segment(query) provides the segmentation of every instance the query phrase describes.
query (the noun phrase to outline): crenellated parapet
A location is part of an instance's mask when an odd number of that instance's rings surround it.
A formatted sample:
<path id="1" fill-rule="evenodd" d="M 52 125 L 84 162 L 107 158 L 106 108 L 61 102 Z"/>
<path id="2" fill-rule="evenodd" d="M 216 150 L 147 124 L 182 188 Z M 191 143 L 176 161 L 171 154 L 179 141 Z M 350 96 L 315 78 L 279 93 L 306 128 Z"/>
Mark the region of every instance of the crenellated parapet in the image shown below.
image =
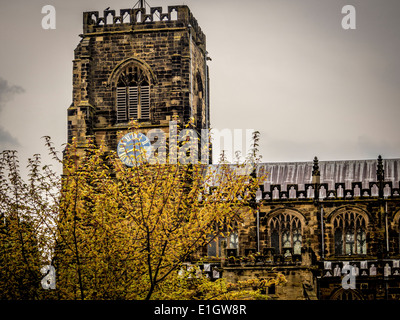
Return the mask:
<path id="1" fill-rule="evenodd" d="M 85 146 L 86 136 L 93 136 L 96 143 L 104 142 L 110 150 L 116 150 L 122 133 L 127 133 L 130 127 L 129 120 L 132 118 L 139 122 L 144 133 L 151 129 L 158 128 L 168 133 L 169 122 L 176 116 L 185 122 L 193 118 L 199 131 L 209 123 L 209 96 L 208 92 L 209 80 L 206 51 L 206 38 L 188 7 L 183 5 L 163 7 L 144 7 L 144 1 L 140 1 L 140 6 L 128 9 L 83 12 L 83 31 L 81 39 L 74 52 L 73 69 L 73 101 L 68 110 L 68 141 L 75 137 L 80 139 L 80 145 Z"/>
<path id="2" fill-rule="evenodd" d="M 350 188 L 346 187 L 346 183 L 335 183 L 335 188 L 330 190 L 327 183 L 323 183 L 316 185 L 311 183 L 300 186 L 297 184 L 288 184 L 284 185 L 278 184 L 268 184 L 260 185 L 257 194 L 257 199 L 266 201 L 283 200 L 293 201 L 298 200 L 312 200 L 316 199 L 321 200 L 343 200 L 366 199 L 379 198 L 379 183 L 375 181 L 370 181 L 367 186 L 361 182 L 352 182 Z M 399 188 L 394 188 L 392 181 L 384 181 L 383 196 L 386 199 L 400 199 L 400 192 Z"/>
<path id="3" fill-rule="evenodd" d="M 177 6 L 168 6 L 167 12 L 163 12 L 163 7 L 151 7 L 149 11 L 144 8 L 120 9 L 118 15 L 116 10 L 104 10 L 102 17 L 98 11 L 89 11 L 83 13 L 83 35 L 88 35 L 92 34 L 116 32 L 124 32 L 147 31 L 156 30 L 164 28 L 192 28 L 194 38 L 197 44 L 205 44 L 205 36 L 193 15 L 187 6 L 183 5 Z"/>
<path id="4" fill-rule="evenodd" d="M 350 200 L 379 198 L 392 199 L 400 199 L 400 159 L 391 159 L 383 160 L 379 158 L 376 160 L 323 161 L 319 163 L 317 159 L 312 162 L 282 163 L 269 164 L 267 163 L 259 165 L 258 170 L 259 174 L 267 174 L 267 179 L 260 187 L 257 193 L 258 200 L 272 201 L 285 200 L 291 201 L 298 200 Z"/>

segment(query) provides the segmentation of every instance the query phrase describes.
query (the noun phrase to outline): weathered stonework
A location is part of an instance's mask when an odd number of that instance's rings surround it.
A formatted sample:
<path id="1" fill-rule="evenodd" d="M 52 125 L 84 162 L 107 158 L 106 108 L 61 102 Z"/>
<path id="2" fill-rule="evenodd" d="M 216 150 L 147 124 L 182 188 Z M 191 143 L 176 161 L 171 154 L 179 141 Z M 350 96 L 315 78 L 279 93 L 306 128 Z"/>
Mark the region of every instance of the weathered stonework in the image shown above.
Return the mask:
<path id="1" fill-rule="evenodd" d="M 88 136 L 92 138 L 96 144 L 104 143 L 109 149 L 116 150 L 117 144 L 121 136 L 128 131 L 128 121 L 117 122 L 117 87 L 120 74 L 128 67 L 139 68 L 149 80 L 150 117 L 145 119 L 138 119 L 143 133 L 153 128 L 159 128 L 168 134 L 169 121 L 177 118 L 185 124 L 190 118 L 194 118 L 194 128 L 198 130 L 209 127 L 208 70 L 207 65 L 206 38 L 187 6 L 170 6 L 165 14 L 160 7 L 156 7 L 147 12 L 145 8 L 127 9 L 120 10 L 120 16 L 116 15 L 115 10 L 106 10 L 101 18 L 98 12 L 84 12 L 83 17 L 83 30 L 82 39 L 76 49 L 73 64 L 73 101 L 68 110 L 68 143 L 75 136 L 80 147 L 86 145 Z"/>
<path id="2" fill-rule="evenodd" d="M 282 171 L 272 185 L 267 181 L 258 192 L 259 201 L 252 220 L 248 219 L 238 230 L 239 236 L 238 256 L 244 256 L 251 251 L 261 253 L 258 259 L 257 267 L 265 277 L 272 267 L 286 275 L 288 281 L 286 285 L 277 288 L 274 298 L 283 299 L 400 299 L 400 239 L 399 235 L 400 201 L 398 190 L 400 160 L 384 160 L 380 158 L 363 174 L 371 179 L 367 184 L 353 181 L 360 178 L 359 171 L 350 171 L 349 167 L 332 174 L 325 172 L 317 179 L 318 171 L 308 171 L 310 176 L 303 179 L 291 178 Z M 228 263 L 223 275 L 236 282 L 241 277 L 257 276 L 260 271 L 232 267 Z M 342 270 L 346 263 L 355 266 L 355 288 L 346 289 L 342 288 L 342 280 L 345 275 Z M 273 239 L 278 217 L 285 217 L 285 229 Z M 297 223 L 301 238 L 299 238 L 293 224 L 288 224 L 289 218 Z M 343 226 L 348 231 L 345 235 L 339 224 L 343 217 L 347 218 Z M 338 176 L 340 171 L 349 181 L 345 182 Z M 329 184 L 326 180 L 331 175 L 337 178 Z M 264 173 L 265 164 L 261 164 L 258 171 Z M 359 163 L 353 162 L 349 165 L 359 169 Z M 294 166 L 304 168 L 303 163 L 298 163 Z M 358 189 L 362 185 L 370 186 L 368 188 Z M 313 192 L 306 192 L 311 185 Z M 297 193 L 289 193 L 291 187 Z M 338 191 L 342 185 L 344 192 Z M 282 245 L 286 238 L 287 246 Z M 279 184 L 279 180 L 287 182 Z M 329 185 L 336 186 L 332 190 Z M 259 222 L 257 226 L 257 210 Z M 306 167 L 312 168 L 308 163 Z M 292 183 L 297 179 L 297 184 Z M 285 255 L 286 250 L 290 253 Z"/>
<path id="3" fill-rule="evenodd" d="M 289 163 L 259 164 L 258 175 L 267 174 L 268 178 L 257 193 L 258 200 L 253 213 L 237 230 L 238 242 L 231 246 L 225 238 L 213 252 L 220 252 L 206 268 L 212 278 L 222 276 L 233 282 L 253 277 L 268 278 L 277 270 L 286 276 L 287 283 L 267 293 L 274 299 L 400 299 L 400 185 L 400 159 L 379 160 L 339 161 Z M 137 116 L 142 132 L 146 134 L 151 129 L 158 128 L 169 135 L 169 122 L 177 118 L 185 123 L 193 119 L 193 128 L 199 131 L 209 128 L 209 80 L 207 63 L 206 38 L 187 6 L 170 6 L 165 13 L 159 6 L 147 12 L 144 8 L 122 9 L 118 16 L 114 10 L 105 10 L 102 17 L 98 12 L 85 12 L 83 16 L 83 30 L 82 39 L 76 49 L 73 64 L 73 101 L 68 110 L 68 143 L 75 137 L 79 148 L 85 148 L 89 140 L 106 146 L 110 150 L 116 150 L 118 142 L 129 129 L 129 121 L 117 116 L 122 103 L 131 103 L 138 109 L 149 110 L 149 114 Z M 130 95 L 130 85 L 121 86 L 121 80 L 127 71 L 133 69 L 145 80 L 143 102 L 137 102 L 142 98 L 139 93 Z M 348 264 L 355 265 L 356 281 L 354 290 L 342 288 L 343 268 Z M 126 89 L 124 100 L 118 95 L 118 88 Z M 241 266 L 234 258 L 244 257 Z M 250 262 L 251 253 L 260 253 Z"/>

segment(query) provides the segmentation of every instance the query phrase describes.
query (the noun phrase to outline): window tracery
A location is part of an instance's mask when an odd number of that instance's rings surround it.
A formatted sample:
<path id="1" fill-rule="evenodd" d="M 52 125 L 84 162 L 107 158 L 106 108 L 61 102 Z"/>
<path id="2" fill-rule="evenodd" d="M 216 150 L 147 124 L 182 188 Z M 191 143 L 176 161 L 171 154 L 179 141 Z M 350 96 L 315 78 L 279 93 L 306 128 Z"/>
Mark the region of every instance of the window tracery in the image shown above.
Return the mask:
<path id="1" fill-rule="evenodd" d="M 124 68 L 120 74 L 117 82 L 116 95 L 116 100 L 117 122 L 126 122 L 132 119 L 150 119 L 150 82 L 144 70 L 134 65 L 129 65 Z"/>
<path id="2" fill-rule="evenodd" d="M 282 253 L 285 248 L 293 248 L 293 254 L 301 254 L 302 240 L 302 228 L 300 219 L 296 216 L 292 214 L 288 213 L 282 213 L 278 215 L 271 218 L 269 222 L 271 245 L 271 247 L 275 248 L 275 253 Z"/>
<path id="3" fill-rule="evenodd" d="M 364 216 L 360 214 L 353 211 L 346 211 L 342 213 L 337 215 L 333 219 L 334 234 L 335 252 L 336 255 L 345 255 L 362 254 L 366 254 L 366 228 L 367 224 Z"/>

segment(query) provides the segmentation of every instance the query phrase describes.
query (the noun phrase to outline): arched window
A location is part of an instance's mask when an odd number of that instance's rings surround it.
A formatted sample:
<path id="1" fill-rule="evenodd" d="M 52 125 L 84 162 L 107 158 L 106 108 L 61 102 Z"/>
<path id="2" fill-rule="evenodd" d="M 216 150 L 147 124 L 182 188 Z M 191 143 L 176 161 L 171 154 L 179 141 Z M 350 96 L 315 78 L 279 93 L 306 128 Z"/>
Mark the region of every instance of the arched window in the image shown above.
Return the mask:
<path id="1" fill-rule="evenodd" d="M 292 214 L 288 213 L 283 213 L 278 215 L 271 218 L 269 222 L 270 237 L 271 241 L 271 246 L 274 248 L 276 253 L 282 253 L 284 248 L 293 248 L 293 254 L 301 254 L 302 240 L 302 230 L 301 223 L 300 219 L 296 216 Z"/>
<path id="2" fill-rule="evenodd" d="M 150 82 L 145 72 L 140 68 L 134 65 L 127 65 L 122 71 L 119 76 L 117 83 L 116 100 L 117 122 L 127 122 L 131 119 L 150 119 Z"/>
<path id="3" fill-rule="evenodd" d="M 364 300 L 362 295 L 357 291 L 350 289 L 345 290 L 347 289 L 340 288 L 334 292 L 330 298 L 330 300 Z"/>
<path id="4" fill-rule="evenodd" d="M 363 215 L 357 213 L 353 211 L 346 211 L 342 213 L 337 215 L 333 219 L 334 234 L 335 248 L 335 254 L 340 255 L 366 254 L 366 221 Z"/>

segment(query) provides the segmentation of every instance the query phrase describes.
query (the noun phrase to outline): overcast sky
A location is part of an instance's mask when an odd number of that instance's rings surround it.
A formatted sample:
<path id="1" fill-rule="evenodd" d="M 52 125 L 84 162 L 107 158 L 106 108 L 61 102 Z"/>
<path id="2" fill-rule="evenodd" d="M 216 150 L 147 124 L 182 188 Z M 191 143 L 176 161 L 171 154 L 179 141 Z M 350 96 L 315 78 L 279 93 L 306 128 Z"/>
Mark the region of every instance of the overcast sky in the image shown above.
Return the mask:
<path id="1" fill-rule="evenodd" d="M 322 160 L 375 159 L 380 153 L 385 158 L 400 158 L 400 17 L 400 0 L 394 0 L 192 0 L 149 0 L 150 6 L 162 6 L 187 4 L 207 37 L 207 49 L 212 59 L 210 63 L 211 124 L 214 129 L 253 129 L 261 131 L 261 153 L 265 162 L 286 161 L 310 161 L 316 155 Z M 36 153 L 46 153 L 41 136 L 50 135 L 60 151 L 67 135 L 67 109 L 72 100 L 72 69 L 73 51 L 79 42 L 82 31 L 82 12 L 95 10 L 131 8 L 137 1 L 113 0 L 48 0 L 44 1 L 0 0 L 0 149 L 17 149 L 22 161 Z M 40 24 L 44 16 L 41 12 L 43 5 L 53 5 L 56 9 L 56 30 L 43 30 Z M 352 4 L 356 10 L 356 30 L 342 29 L 342 6 Z"/>

